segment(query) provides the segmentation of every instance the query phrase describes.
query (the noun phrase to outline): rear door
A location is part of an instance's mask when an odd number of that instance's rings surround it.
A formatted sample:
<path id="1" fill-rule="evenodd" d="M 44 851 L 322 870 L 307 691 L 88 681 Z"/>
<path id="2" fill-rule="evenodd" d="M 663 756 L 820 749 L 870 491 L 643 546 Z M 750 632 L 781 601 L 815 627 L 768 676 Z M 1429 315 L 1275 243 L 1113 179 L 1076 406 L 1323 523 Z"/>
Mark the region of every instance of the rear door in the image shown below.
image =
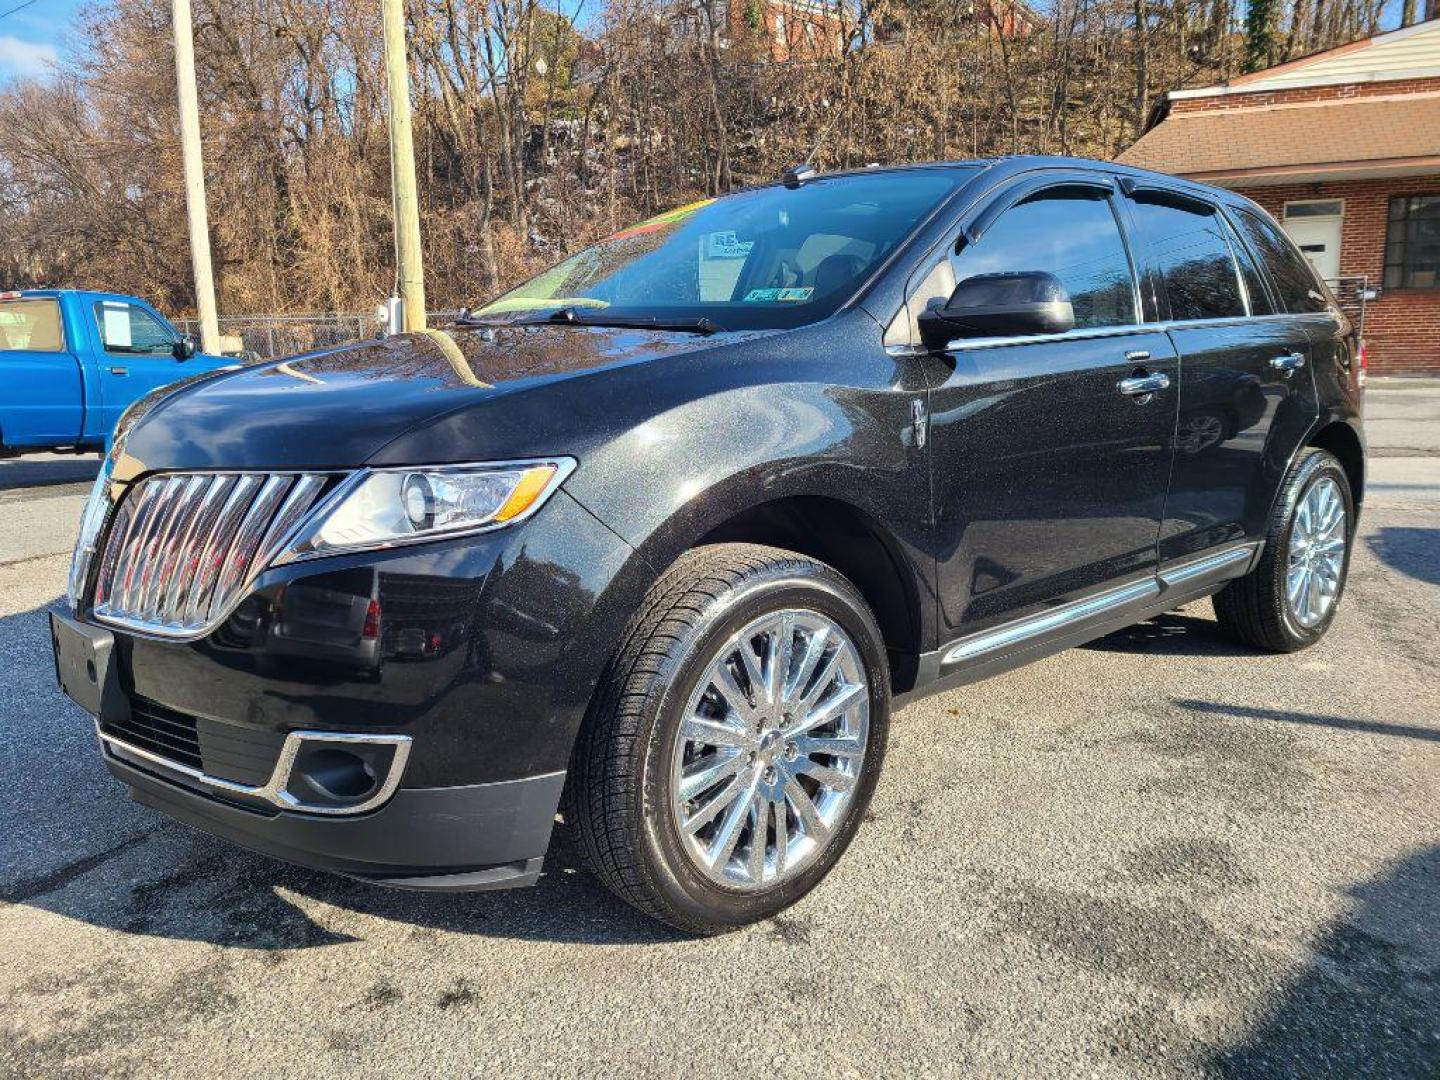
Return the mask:
<path id="1" fill-rule="evenodd" d="M 179 335 L 148 307 L 132 301 L 113 298 L 92 298 L 90 309 L 97 335 L 97 364 L 100 371 L 104 433 L 108 434 L 126 407 L 149 391 L 176 381 L 188 374 L 173 352 Z"/>
<path id="2" fill-rule="evenodd" d="M 1156 301 L 1180 359 L 1179 409 L 1174 468 L 1159 541 L 1160 563 L 1261 534 L 1278 478 L 1308 426 L 1305 415 L 1314 395 L 1309 372 L 1310 340 L 1300 320 L 1277 311 L 1276 301 L 1250 255 L 1214 204 L 1181 190 L 1131 187 L 1128 203 L 1134 230 L 1157 291 Z"/>
<path id="3" fill-rule="evenodd" d="M 975 221 L 991 220 L 977 237 L 974 222 L 946 253 L 949 269 L 921 267 L 916 279 L 937 282 L 937 295 L 973 275 L 1038 271 L 1053 274 L 1070 294 L 1076 325 L 1070 332 L 1024 338 L 977 338 L 954 342 L 946 354 L 942 381 L 932 393 L 931 437 L 943 640 L 954 640 L 1094 593 L 1109 584 L 1137 582 L 1146 590 L 1155 572 L 1155 547 L 1170 466 L 1179 365 L 1163 328 L 1142 325 L 1135 274 L 1115 212 L 1115 193 L 1107 178 L 1024 185 L 998 197 Z M 1153 393 L 1127 393 L 1132 378 L 1158 377 Z"/>
<path id="4" fill-rule="evenodd" d="M 1332 397 L 1324 392 L 1322 380 L 1343 379 L 1347 385 L 1353 385 L 1355 378 L 1353 367 L 1358 346 L 1353 325 L 1324 285 L 1316 280 L 1318 272 L 1312 273 L 1313 263 L 1299 251 L 1277 224 L 1261 213 L 1244 208 L 1234 208 L 1230 214 L 1231 220 L 1257 262 L 1264 267 L 1279 308 L 1305 327 L 1311 342 L 1311 375 L 1316 387 L 1316 401 Z"/>
<path id="5" fill-rule="evenodd" d="M 53 296 L 23 296 L 0 300 L 0 442 L 7 446 L 60 446 L 73 444 L 80 439 L 84 410 L 83 383 L 79 363 L 66 338 L 59 299 Z"/>

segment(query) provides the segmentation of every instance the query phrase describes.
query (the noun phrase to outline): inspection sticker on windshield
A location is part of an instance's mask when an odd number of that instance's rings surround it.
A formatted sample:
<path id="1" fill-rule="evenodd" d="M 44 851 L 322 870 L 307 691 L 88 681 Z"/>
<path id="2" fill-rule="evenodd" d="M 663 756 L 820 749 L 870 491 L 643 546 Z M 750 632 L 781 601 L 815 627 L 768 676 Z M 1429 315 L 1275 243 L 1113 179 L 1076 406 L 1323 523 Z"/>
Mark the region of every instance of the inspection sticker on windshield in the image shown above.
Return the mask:
<path id="1" fill-rule="evenodd" d="M 778 301 L 801 302 L 808 301 L 814 291 L 813 287 L 794 287 L 790 288 L 773 288 L 753 289 L 744 296 L 744 302 L 773 302 Z"/>

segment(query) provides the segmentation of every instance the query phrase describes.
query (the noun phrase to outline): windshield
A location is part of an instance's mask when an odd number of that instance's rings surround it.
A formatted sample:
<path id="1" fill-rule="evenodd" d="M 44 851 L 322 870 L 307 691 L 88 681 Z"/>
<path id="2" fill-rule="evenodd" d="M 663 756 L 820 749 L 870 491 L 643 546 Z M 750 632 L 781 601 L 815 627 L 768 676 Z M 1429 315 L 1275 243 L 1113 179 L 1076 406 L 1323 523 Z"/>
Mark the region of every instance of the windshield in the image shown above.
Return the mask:
<path id="1" fill-rule="evenodd" d="M 577 253 L 473 313 L 478 319 L 523 321 L 546 317 L 561 309 L 575 322 L 646 321 L 683 324 L 701 321 L 723 330 L 788 328 L 816 321 L 836 310 L 924 218 L 969 175 L 966 169 L 869 173 L 816 179 L 793 189 L 777 185 L 684 206 L 631 227 Z"/>

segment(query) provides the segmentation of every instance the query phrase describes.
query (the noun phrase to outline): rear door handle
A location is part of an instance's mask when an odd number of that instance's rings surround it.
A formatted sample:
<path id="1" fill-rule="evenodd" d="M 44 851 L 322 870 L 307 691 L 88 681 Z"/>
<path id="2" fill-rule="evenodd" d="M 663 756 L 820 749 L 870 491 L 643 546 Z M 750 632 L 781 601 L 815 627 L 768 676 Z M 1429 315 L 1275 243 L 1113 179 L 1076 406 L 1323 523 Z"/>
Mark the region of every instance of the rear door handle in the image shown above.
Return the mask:
<path id="1" fill-rule="evenodd" d="M 1135 375 L 1120 380 L 1117 386 L 1120 393 L 1130 396 L 1142 396 L 1166 389 L 1170 386 L 1170 377 L 1163 373 Z"/>
<path id="2" fill-rule="evenodd" d="M 1270 366 L 1277 371 L 1289 372 L 1304 366 L 1306 362 L 1305 356 L 1299 352 L 1273 357 L 1270 362 Z"/>

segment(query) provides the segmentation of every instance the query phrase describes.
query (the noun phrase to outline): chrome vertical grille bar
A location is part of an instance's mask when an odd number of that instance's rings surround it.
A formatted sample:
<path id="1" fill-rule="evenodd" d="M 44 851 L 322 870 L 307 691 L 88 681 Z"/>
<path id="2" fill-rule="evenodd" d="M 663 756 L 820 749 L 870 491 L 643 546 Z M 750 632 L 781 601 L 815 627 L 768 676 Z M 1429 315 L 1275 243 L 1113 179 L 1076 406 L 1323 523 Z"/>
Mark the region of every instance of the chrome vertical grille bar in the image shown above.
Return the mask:
<path id="1" fill-rule="evenodd" d="M 324 474 L 188 473 L 153 476 L 138 483 L 119 501 L 102 555 L 93 600 L 97 620 L 163 637 L 192 638 L 206 634 L 227 617 L 255 576 L 268 566 L 282 544 L 317 503 L 331 478 Z"/>
<path id="2" fill-rule="evenodd" d="M 195 583 L 190 592 L 183 617 L 186 624 L 204 623 L 219 574 L 219 568 L 223 563 L 240 523 L 248 509 L 252 498 L 262 481 L 262 476 L 245 475 L 238 478 L 219 516 L 200 558 Z"/>
<path id="3" fill-rule="evenodd" d="M 229 601 L 231 594 L 246 577 L 260 540 L 273 514 L 291 483 L 289 476 L 271 476 L 265 481 L 237 531 L 235 539 L 221 567 L 208 615 L 214 619 Z"/>
<path id="4" fill-rule="evenodd" d="M 161 601 L 161 606 L 167 613 L 171 621 L 178 621 L 182 613 L 181 598 L 193 581 L 196 557 L 218 508 L 217 493 L 224 486 L 224 478 L 216 476 L 196 477 L 200 482 L 200 489 L 192 500 L 187 515 L 189 520 L 182 538 L 177 546 L 175 560 L 166 576 L 167 583 Z"/>
<path id="5" fill-rule="evenodd" d="M 116 584 L 116 572 L 119 553 L 124 543 L 112 543 L 106 546 L 101 555 L 100 568 L 96 576 L 94 595 L 94 603 L 98 605 L 103 604 L 110 596 Z M 130 510 L 123 507 L 115 514 L 111 528 L 112 536 L 124 537 L 130 525 Z"/>
<path id="6" fill-rule="evenodd" d="M 184 478 L 176 477 L 162 481 L 162 487 L 142 532 L 137 534 L 133 547 L 138 557 L 136 569 L 133 577 L 127 579 L 127 592 L 124 602 L 125 606 L 139 614 L 148 580 L 153 575 L 153 568 L 157 554 L 156 542 L 168 523 L 170 510 Z"/>
<path id="7" fill-rule="evenodd" d="M 325 485 L 325 477 L 316 475 L 305 475 L 300 477 L 273 519 L 258 547 L 256 559 L 259 565 L 266 565 L 279 553 L 279 549 L 291 532 L 313 505 L 318 495 Z"/>
<path id="8" fill-rule="evenodd" d="M 165 528 L 155 537 L 156 553 L 151 564 L 153 569 L 147 575 L 143 597 L 140 603 L 140 612 L 143 618 L 155 619 L 160 617 L 163 598 L 168 589 L 178 556 L 178 547 L 187 528 L 199 492 L 208 482 L 208 477 L 197 475 L 178 481 Z"/>
<path id="9" fill-rule="evenodd" d="M 120 528 L 121 518 L 117 518 L 117 525 L 113 528 L 109 545 L 115 548 L 117 552 L 133 545 L 132 538 L 138 538 L 146 528 L 155 508 L 155 504 L 163 490 L 163 485 L 151 484 L 133 495 L 124 505 L 134 507 L 124 517 L 125 528 Z M 117 564 L 117 575 L 113 586 L 114 598 L 122 607 L 126 605 L 137 573 L 140 569 L 138 557 Z"/>

